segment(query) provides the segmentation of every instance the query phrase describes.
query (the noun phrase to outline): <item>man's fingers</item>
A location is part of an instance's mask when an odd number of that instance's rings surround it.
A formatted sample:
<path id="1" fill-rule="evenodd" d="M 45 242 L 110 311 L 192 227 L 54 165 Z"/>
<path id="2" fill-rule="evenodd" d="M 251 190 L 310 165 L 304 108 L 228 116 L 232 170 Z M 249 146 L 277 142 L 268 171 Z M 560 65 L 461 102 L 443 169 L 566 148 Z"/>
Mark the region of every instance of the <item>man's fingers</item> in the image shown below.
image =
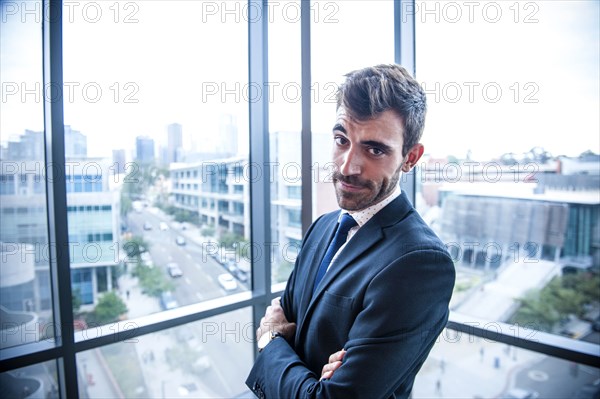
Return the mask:
<path id="1" fill-rule="evenodd" d="M 324 373 L 323 373 L 320 379 L 320 380 L 329 379 L 333 376 L 333 371 L 329 371 Z"/>
<path id="2" fill-rule="evenodd" d="M 343 359 L 345 352 L 343 349 L 339 351 L 332 354 L 329 358 L 329 363 L 334 363 L 332 362 L 340 361 Z"/>
<path id="3" fill-rule="evenodd" d="M 335 370 L 336 370 L 342 365 L 342 361 L 336 361 L 327 364 L 323 366 L 322 373 L 320 380 L 326 379 L 330 379 L 333 375 Z"/>

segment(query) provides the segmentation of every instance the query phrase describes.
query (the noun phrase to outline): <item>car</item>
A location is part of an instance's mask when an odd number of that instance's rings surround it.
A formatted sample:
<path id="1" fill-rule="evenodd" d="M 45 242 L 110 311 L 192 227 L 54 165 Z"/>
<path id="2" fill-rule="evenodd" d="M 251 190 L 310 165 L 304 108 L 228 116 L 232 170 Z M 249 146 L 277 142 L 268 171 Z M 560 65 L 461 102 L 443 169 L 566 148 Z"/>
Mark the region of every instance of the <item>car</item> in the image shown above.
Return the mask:
<path id="1" fill-rule="evenodd" d="M 232 291 L 236 289 L 237 287 L 237 283 L 234 278 L 231 274 L 226 274 L 226 273 L 218 276 L 218 281 L 221 286 L 227 291 Z"/>
<path id="2" fill-rule="evenodd" d="M 239 269 L 236 269 L 233 273 L 233 274 L 239 281 L 244 283 L 248 281 L 248 274 L 245 272 Z"/>
<path id="3" fill-rule="evenodd" d="M 160 298 L 160 304 L 162 309 L 164 310 L 168 310 L 176 308 L 179 306 L 178 303 L 175 299 L 170 291 L 165 291 L 161 293 Z"/>
<path id="4" fill-rule="evenodd" d="M 159 225 L 159 227 L 161 231 L 165 231 L 169 229 L 168 224 L 164 222 L 160 222 Z"/>
<path id="5" fill-rule="evenodd" d="M 170 276 L 174 278 L 183 276 L 183 272 L 180 268 L 177 263 L 172 262 L 167 264 L 167 270 Z"/>
<path id="6" fill-rule="evenodd" d="M 145 222 L 143 226 L 143 229 L 146 230 L 152 230 L 153 228 L 152 224 L 149 222 Z"/>
<path id="7" fill-rule="evenodd" d="M 186 245 L 186 241 L 184 237 L 182 236 L 177 236 L 175 242 L 176 240 L 176 244 L 181 246 Z"/>
<path id="8" fill-rule="evenodd" d="M 231 260 L 227 260 L 225 263 L 225 266 L 230 273 L 235 274 L 236 271 L 239 270 L 235 261 Z"/>

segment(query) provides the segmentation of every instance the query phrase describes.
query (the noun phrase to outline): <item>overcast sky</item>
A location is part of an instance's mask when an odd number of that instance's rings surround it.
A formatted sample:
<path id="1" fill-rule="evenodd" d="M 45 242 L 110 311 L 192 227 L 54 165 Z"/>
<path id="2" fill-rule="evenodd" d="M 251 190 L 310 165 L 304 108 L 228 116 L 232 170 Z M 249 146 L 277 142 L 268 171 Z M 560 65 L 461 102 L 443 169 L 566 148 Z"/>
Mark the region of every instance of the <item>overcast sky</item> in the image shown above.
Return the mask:
<path id="1" fill-rule="evenodd" d="M 598 1 L 551 1 L 527 2 L 417 2 L 417 78 L 428 90 L 429 111 L 424 141 L 427 152 L 434 156 L 463 156 L 470 150 L 475 158 L 484 160 L 508 152 L 522 152 L 541 145 L 553 154 L 577 155 L 585 150 L 600 151 L 599 14 Z M 110 156 L 111 149 L 133 148 L 137 135 L 151 135 L 159 143 L 166 138 L 166 125 L 175 122 L 183 124 L 185 145 L 201 150 L 217 144 L 221 115 L 230 114 L 237 118 L 241 151 L 247 151 L 248 117 L 247 27 L 248 7 L 243 3 L 206 2 L 139 1 L 135 2 L 66 2 L 64 30 L 64 80 L 69 84 L 65 99 L 65 122 L 88 136 L 88 151 L 90 156 Z M 393 27 L 392 2 L 354 1 L 322 1 L 313 5 L 312 20 L 313 132 L 329 132 L 336 112 L 331 95 L 345 72 L 368 65 L 393 62 Z M 0 78 L 2 82 L 0 137 L 3 143 L 27 129 L 42 130 L 41 65 L 41 40 L 39 18 L 24 12 L 22 2 L 2 2 Z M 297 3 L 275 2 L 271 10 L 269 76 L 271 96 L 270 130 L 300 131 L 300 29 Z M 34 90 L 23 101 L 23 89 Z"/>

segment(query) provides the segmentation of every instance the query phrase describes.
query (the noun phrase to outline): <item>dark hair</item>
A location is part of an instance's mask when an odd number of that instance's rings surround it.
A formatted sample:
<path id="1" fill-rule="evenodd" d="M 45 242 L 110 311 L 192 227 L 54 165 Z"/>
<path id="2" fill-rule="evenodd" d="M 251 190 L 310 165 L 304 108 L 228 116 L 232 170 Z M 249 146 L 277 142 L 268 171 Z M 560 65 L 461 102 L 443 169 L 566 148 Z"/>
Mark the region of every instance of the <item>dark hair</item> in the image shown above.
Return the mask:
<path id="1" fill-rule="evenodd" d="M 375 118 L 381 113 L 388 110 L 393 110 L 402 118 L 405 131 L 403 141 L 402 156 L 406 155 L 411 148 L 420 141 L 423 132 L 427 107 L 425 93 L 417 81 L 401 65 L 391 64 L 369 67 L 348 73 L 345 81 L 339 88 L 337 94 L 337 107 L 344 106 L 350 117 L 361 121 Z"/>

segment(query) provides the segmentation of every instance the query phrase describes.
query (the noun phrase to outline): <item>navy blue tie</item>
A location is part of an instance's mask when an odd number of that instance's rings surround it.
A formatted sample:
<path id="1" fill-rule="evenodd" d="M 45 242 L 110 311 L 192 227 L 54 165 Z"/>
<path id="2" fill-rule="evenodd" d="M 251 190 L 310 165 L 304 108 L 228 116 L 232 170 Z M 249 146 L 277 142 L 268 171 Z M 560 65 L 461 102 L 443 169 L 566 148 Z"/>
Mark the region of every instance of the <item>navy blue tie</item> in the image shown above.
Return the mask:
<path id="1" fill-rule="evenodd" d="M 353 227 L 357 225 L 357 223 L 352 216 L 347 213 L 344 213 L 340 221 L 336 232 L 319 267 L 313 289 L 313 295 L 317 287 L 324 276 L 334 256 L 340 248 L 346 241 L 349 230 Z"/>

